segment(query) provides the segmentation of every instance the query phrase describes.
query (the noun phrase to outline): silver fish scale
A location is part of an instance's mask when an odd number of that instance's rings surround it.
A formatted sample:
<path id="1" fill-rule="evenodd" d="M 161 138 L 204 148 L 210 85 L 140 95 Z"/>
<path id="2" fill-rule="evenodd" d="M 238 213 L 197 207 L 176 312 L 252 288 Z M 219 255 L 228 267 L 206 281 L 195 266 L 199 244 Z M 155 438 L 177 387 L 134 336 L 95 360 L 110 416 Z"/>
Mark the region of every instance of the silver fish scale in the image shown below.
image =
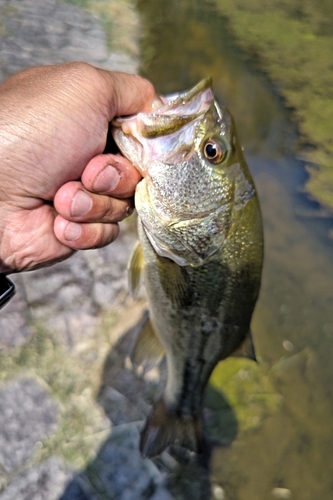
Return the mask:
<path id="1" fill-rule="evenodd" d="M 208 213 L 212 211 L 223 204 L 228 202 L 228 190 L 230 192 L 227 180 L 223 180 L 224 174 L 213 168 L 196 155 L 196 158 L 193 156 L 188 160 L 177 165 L 169 165 L 161 162 L 155 161 L 150 164 L 148 169 L 149 177 L 148 187 L 150 198 L 155 210 L 165 217 L 175 219 L 184 214 L 191 216 L 204 212 Z"/>

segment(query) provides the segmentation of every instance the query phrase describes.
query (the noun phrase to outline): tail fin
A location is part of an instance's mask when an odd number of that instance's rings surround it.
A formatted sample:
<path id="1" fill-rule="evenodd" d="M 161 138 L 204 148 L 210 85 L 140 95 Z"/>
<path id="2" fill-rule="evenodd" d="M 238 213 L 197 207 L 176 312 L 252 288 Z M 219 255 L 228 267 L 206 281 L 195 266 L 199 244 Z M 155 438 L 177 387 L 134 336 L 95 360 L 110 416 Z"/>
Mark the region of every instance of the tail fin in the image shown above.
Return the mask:
<path id="1" fill-rule="evenodd" d="M 183 416 L 168 410 L 163 399 L 157 402 L 149 416 L 141 433 L 140 450 L 143 456 L 151 458 L 161 453 L 168 445 L 172 444 L 177 440 L 180 445 L 201 454 L 202 444 L 202 419 L 201 415 Z"/>

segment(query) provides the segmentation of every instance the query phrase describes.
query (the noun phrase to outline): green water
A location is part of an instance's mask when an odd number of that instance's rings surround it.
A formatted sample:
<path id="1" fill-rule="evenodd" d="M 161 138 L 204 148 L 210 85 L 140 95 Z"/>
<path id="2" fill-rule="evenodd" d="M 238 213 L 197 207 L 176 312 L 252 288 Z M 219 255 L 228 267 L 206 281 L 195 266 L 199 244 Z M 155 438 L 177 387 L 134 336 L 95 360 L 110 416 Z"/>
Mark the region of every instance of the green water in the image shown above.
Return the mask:
<path id="1" fill-rule="evenodd" d="M 263 77 L 253 71 L 240 52 L 235 49 L 224 20 L 214 9 L 213 3 L 196 0 L 167 1 L 157 0 L 139 0 L 137 5 L 142 19 L 142 59 L 141 72 L 152 80 L 161 93 L 184 90 L 208 75 L 212 76 L 216 95 L 232 112 L 261 200 L 265 231 L 265 260 L 261 293 L 253 319 L 252 327 L 259 364 L 232 359 L 220 364 L 212 376 L 210 402 L 214 416 L 211 431 L 216 442 L 209 463 L 212 498 L 231 500 L 262 500 L 278 498 L 308 500 L 331 500 L 333 496 L 333 438 L 332 434 L 333 410 L 333 269 L 332 248 L 327 237 L 327 223 L 317 217 L 316 208 L 300 194 L 306 175 L 302 164 L 296 160 L 293 148 L 295 133 L 279 100 Z M 214 407 L 214 394 L 219 394 L 227 404 Z"/>

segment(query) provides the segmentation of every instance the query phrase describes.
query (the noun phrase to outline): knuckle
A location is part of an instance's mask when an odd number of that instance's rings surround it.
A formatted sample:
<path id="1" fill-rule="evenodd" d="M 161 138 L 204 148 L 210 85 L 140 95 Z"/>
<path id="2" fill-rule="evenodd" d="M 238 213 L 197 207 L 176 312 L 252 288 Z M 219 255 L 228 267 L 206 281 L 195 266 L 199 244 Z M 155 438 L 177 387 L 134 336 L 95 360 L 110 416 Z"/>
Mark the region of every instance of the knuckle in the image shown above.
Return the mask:
<path id="1" fill-rule="evenodd" d="M 98 224 L 98 227 L 93 228 L 93 234 L 91 234 L 90 248 L 98 248 L 106 245 L 113 242 L 116 238 L 118 236 L 119 230 L 118 224 L 114 223 L 106 224 Z"/>

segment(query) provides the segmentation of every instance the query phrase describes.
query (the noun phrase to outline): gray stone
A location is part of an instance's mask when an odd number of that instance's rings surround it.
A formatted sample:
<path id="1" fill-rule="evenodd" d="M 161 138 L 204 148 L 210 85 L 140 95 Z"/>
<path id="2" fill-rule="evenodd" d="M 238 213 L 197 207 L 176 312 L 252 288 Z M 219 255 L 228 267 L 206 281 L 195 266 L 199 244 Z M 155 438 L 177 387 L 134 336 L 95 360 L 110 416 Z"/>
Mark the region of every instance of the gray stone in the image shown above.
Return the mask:
<path id="1" fill-rule="evenodd" d="M 120 54 L 110 57 L 106 47 L 106 36 L 98 19 L 76 6 L 56 0 L 10 0 L 10 10 L 8 10 L 8 1 L 0 0 L 0 14 L 2 22 L 2 30 L 0 34 L 0 59 L 2 71 L 2 78 L 15 73 L 29 66 L 45 64 L 52 64 L 74 60 L 82 60 L 107 69 L 135 72 L 138 63 L 128 56 Z"/>
<path id="2" fill-rule="evenodd" d="M 149 460 L 143 459 L 139 451 L 139 431 L 136 425 L 131 424 L 115 428 L 112 432 L 111 436 L 101 449 L 96 459 L 88 468 L 85 473 L 86 479 L 95 490 L 104 498 L 103 495 L 109 500 L 146 500 L 154 493 L 164 479 L 164 477 L 153 463 Z"/>
<path id="3" fill-rule="evenodd" d="M 80 476 L 77 476 L 71 481 L 64 492 L 57 500 L 99 500 L 94 494 L 85 490 L 88 488 L 89 491 L 89 484 L 87 487 L 84 483 L 84 482 Z"/>
<path id="4" fill-rule="evenodd" d="M 78 253 L 65 261 L 48 268 L 22 274 L 24 293 L 28 302 L 31 318 L 41 320 L 49 330 L 56 334 L 58 340 L 70 346 L 92 335 L 98 327 L 101 310 L 107 310 L 127 286 L 126 267 L 130 253 L 137 236 L 125 229 L 121 233 L 118 239 L 110 246 L 97 250 L 90 250 Z"/>
<path id="5" fill-rule="evenodd" d="M 174 500 L 174 498 L 171 494 L 167 489 L 163 487 L 159 487 L 155 492 L 152 497 L 149 498 L 149 500 Z"/>
<path id="6" fill-rule="evenodd" d="M 129 359 L 130 354 L 137 337 L 141 331 L 142 325 L 146 320 L 147 316 L 146 310 L 142 315 L 141 320 L 126 332 L 113 347 L 106 361 L 102 387 L 97 399 L 111 421 L 116 426 L 132 422 L 140 421 L 144 421 L 152 405 L 161 395 L 166 382 L 166 363 L 165 359 L 161 360 L 158 365 L 147 371 L 140 370 L 140 367 L 134 367 Z M 153 375 L 152 371 L 156 374 L 156 378 L 148 375 Z"/>
<path id="7" fill-rule="evenodd" d="M 142 400 L 140 405 L 137 401 L 132 401 L 121 393 L 112 387 L 106 386 L 100 396 L 103 400 L 103 407 L 105 412 L 113 425 L 120 425 L 131 422 L 142 421 L 146 418 L 149 408 Z"/>
<path id="8" fill-rule="evenodd" d="M 22 281 L 22 277 L 19 275 L 15 275 L 10 277 L 16 286 L 17 292 L 14 298 L 1 310 L 0 321 L 0 350 L 5 350 L 17 347 L 23 344 L 30 336 L 32 332 L 31 325 L 31 318 Z"/>
<path id="9" fill-rule="evenodd" d="M 31 457 L 34 452 L 36 444 L 42 440 L 56 429 L 57 406 L 51 399 L 47 392 L 38 384 L 32 379 L 23 379 L 9 382 L 5 386 L 0 392 L 0 463 L 6 472 L 11 472 L 22 465 Z"/>
<path id="10" fill-rule="evenodd" d="M 28 470 L 15 478 L 0 495 L 0 500 L 56 500 L 62 492 L 72 473 L 57 459 L 53 457 L 38 466 Z M 82 500 L 89 500 L 83 497 Z"/>

